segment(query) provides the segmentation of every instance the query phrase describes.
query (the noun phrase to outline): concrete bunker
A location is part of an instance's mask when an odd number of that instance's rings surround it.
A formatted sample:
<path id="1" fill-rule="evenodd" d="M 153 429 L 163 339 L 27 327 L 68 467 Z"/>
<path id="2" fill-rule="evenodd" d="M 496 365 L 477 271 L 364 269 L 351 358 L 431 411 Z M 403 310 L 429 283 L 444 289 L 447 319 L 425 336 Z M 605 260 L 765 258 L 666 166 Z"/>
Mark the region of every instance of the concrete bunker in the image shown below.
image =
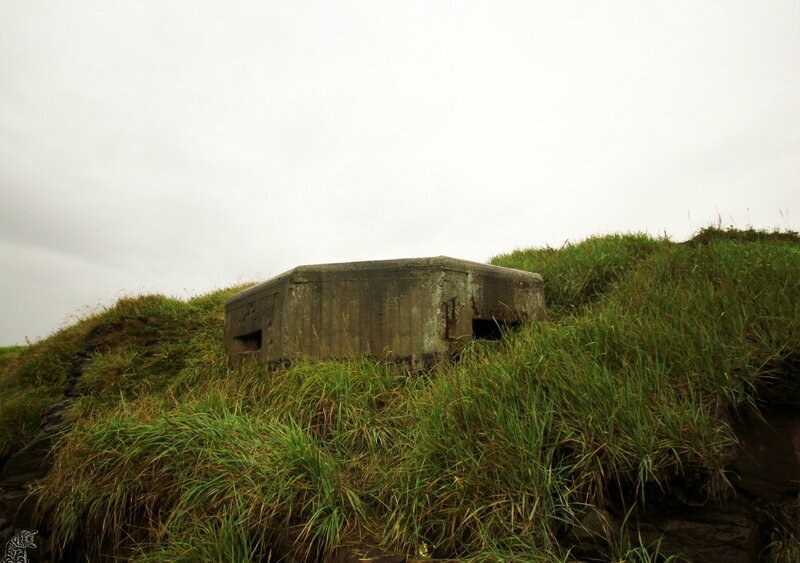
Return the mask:
<path id="1" fill-rule="evenodd" d="M 505 331 L 528 321 L 541 318 L 544 312 L 543 280 L 538 274 L 441 256 L 437 257 L 300 266 L 235 295 L 227 302 L 224 342 L 233 364 L 246 357 L 253 357 L 264 362 L 280 362 L 302 357 L 314 359 L 372 356 L 381 359 L 409 359 L 413 361 L 452 356 L 468 341 L 474 339 L 498 340 Z"/>

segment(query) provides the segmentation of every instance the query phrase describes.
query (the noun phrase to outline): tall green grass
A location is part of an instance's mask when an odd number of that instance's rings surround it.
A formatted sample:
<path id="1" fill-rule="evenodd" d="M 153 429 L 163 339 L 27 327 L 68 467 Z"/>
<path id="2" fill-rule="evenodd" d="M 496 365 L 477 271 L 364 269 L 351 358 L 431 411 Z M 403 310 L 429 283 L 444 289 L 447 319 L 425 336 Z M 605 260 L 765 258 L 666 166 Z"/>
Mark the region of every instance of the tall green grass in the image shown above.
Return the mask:
<path id="1" fill-rule="evenodd" d="M 614 283 L 629 273 L 639 262 L 653 251 L 669 243 L 665 240 L 656 240 L 641 234 L 593 237 L 577 244 L 566 244 L 560 249 L 550 248 L 519 250 L 492 258 L 492 264 L 536 272 L 544 277 L 546 289 L 546 302 L 551 315 L 559 316 L 581 307 L 600 298 L 613 287 Z"/>
<path id="2" fill-rule="evenodd" d="M 765 236 L 710 229 L 684 245 L 637 235 L 595 238 L 559 249 L 521 250 L 496 258 L 496 263 L 543 273 L 550 317 L 507 336 L 500 349 L 472 342 L 457 362 L 423 374 L 369 360 L 307 362 L 271 369 L 249 362 L 231 371 L 221 344 L 224 300 L 233 290 L 182 302 L 155 296 L 124 300 L 76 331 L 76 341 L 66 347 L 60 334 L 41 345 L 67 349 L 91 348 L 84 370 L 83 396 L 75 407 L 76 424 L 60 444 L 53 470 L 41 485 L 42 509 L 51 515 L 61 545 L 141 560 L 262 560 L 293 545 L 302 556 L 328 558 L 339 545 L 374 544 L 420 557 L 427 554 L 471 560 L 568 561 L 567 533 L 591 506 L 647 501 L 647 492 L 691 471 L 711 498 L 726 494 L 724 459 L 735 438 L 728 422 L 734 409 L 761 407 L 760 383 L 783 375 L 777 367 L 800 356 L 800 250 L 796 235 Z M 657 556 L 644 546 L 617 542 L 611 557 L 646 561 Z M 39 352 L 31 348 L 3 376 L 31 380 L 30 365 Z"/>
<path id="3" fill-rule="evenodd" d="M 0 459 L 11 454 L 30 441 L 38 430 L 41 418 L 48 406 L 58 401 L 62 396 L 75 356 L 82 348 L 84 340 L 93 327 L 96 319 L 84 319 L 74 325 L 62 329 L 47 339 L 5 355 L 4 361 L 0 366 Z"/>
<path id="4" fill-rule="evenodd" d="M 294 530 L 311 550 L 337 546 L 344 531 L 358 524 L 364 512 L 358 495 L 341 476 L 342 461 L 320 439 L 294 422 L 281 422 L 270 416 L 246 415 L 237 402 L 206 401 L 169 409 L 145 401 L 134 407 L 126 404 L 101 423 L 78 426 L 63 446 L 58 463 L 43 491 L 47 499 L 58 499 L 54 506 L 59 536 L 66 542 L 79 538 L 88 530 L 106 538 L 102 545 L 129 555 L 158 559 L 168 553 L 173 557 L 199 560 L 241 560 L 264 549 L 283 534 Z M 209 528 L 217 531 L 201 538 L 195 534 Z"/>
<path id="5" fill-rule="evenodd" d="M 0 367 L 1 367 L 7 364 L 13 359 L 21 354 L 25 350 L 25 346 L 18 346 L 4 346 L 0 347 Z"/>

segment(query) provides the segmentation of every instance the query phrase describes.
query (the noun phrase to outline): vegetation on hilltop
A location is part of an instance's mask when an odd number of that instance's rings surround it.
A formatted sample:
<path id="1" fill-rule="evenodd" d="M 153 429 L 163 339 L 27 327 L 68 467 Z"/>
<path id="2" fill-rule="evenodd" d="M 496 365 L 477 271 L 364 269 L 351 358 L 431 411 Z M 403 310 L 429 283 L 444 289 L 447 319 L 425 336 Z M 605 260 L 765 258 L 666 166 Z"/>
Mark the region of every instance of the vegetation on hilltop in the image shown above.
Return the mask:
<path id="1" fill-rule="evenodd" d="M 11 360 L 19 355 L 25 348 L 24 346 L 2 346 L 0 349 L 0 367 L 6 364 Z"/>
<path id="2" fill-rule="evenodd" d="M 153 296 L 123 299 L 114 307 L 29 347 L 0 367 L 0 457 L 30 440 L 45 406 L 59 399 L 74 370 L 80 369 L 79 398 L 73 405 L 74 424 L 59 443 L 54 467 L 38 490 L 62 547 L 141 560 L 265 560 L 276 546 L 293 545 L 310 555 L 329 556 L 338 545 L 364 543 L 406 553 L 480 560 L 569 560 L 564 534 L 591 508 L 613 496 L 629 503 L 644 499 L 652 486 L 691 472 L 709 497 L 722 496 L 729 486 L 723 468 L 726 452 L 735 440 L 729 420 L 733 409 L 759 409 L 759 381 L 782 376 L 780 367 L 800 359 L 800 236 L 707 228 L 686 244 L 637 235 L 598 237 L 557 249 L 520 250 L 494 258 L 494 263 L 542 273 L 545 280 L 549 319 L 522 328 L 497 349 L 471 342 L 457 364 L 443 364 L 424 374 L 369 360 L 302 363 L 271 370 L 251 362 L 231 371 L 222 345 L 223 303 L 237 288 L 185 301 Z M 614 557 L 647 557 L 647 549 L 633 541 L 615 546 Z M 786 549 L 799 549 L 790 529 L 779 540 Z"/>

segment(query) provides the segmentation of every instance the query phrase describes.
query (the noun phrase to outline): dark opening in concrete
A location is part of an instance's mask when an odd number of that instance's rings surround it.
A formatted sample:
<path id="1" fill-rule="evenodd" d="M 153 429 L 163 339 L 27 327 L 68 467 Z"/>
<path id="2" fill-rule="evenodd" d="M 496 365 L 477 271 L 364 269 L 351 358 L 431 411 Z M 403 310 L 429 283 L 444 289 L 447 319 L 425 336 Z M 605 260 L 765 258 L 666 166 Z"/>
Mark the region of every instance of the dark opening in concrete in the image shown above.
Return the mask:
<path id="1" fill-rule="evenodd" d="M 500 340 L 505 332 L 512 330 L 518 327 L 520 323 L 493 319 L 472 319 L 472 335 L 473 339 L 490 340 Z"/>
<path id="2" fill-rule="evenodd" d="M 254 352 L 260 350 L 262 346 L 262 330 L 260 329 L 243 335 L 234 337 L 240 352 Z"/>

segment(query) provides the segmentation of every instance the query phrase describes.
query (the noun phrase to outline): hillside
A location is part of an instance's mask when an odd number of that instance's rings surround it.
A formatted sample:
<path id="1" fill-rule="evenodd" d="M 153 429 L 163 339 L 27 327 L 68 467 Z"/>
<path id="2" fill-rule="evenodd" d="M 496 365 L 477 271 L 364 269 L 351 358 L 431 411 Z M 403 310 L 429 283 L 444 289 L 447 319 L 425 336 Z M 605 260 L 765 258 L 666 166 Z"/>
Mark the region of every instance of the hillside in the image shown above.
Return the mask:
<path id="1" fill-rule="evenodd" d="M 599 237 L 558 248 L 519 250 L 493 258 L 493 263 L 540 273 L 544 278 L 549 318 L 507 335 L 499 348 L 473 341 L 455 364 L 443 363 L 426 372 L 369 361 L 301 363 L 271 370 L 252 363 L 230 370 L 222 344 L 224 302 L 242 286 L 184 301 L 160 296 L 132 297 L 24 349 L 4 351 L 0 357 L 0 500 L 6 505 L 0 519 L 5 541 L 15 528 L 38 527 L 45 537 L 37 554 L 63 560 L 212 561 L 318 560 L 357 561 L 356 554 L 369 548 L 386 561 L 445 559 L 502 561 L 661 560 L 682 552 L 695 559 L 800 561 L 800 522 L 792 437 L 800 425 L 800 241 L 797 233 L 707 229 L 683 244 L 636 234 Z M 767 420 L 780 420 L 790 434 L 774 441 L 782 478 L 745 463 Z M 710 547 L 691 544 L 700 532 Z M 43 454 L 54 444 L 52 460 Z"/>

